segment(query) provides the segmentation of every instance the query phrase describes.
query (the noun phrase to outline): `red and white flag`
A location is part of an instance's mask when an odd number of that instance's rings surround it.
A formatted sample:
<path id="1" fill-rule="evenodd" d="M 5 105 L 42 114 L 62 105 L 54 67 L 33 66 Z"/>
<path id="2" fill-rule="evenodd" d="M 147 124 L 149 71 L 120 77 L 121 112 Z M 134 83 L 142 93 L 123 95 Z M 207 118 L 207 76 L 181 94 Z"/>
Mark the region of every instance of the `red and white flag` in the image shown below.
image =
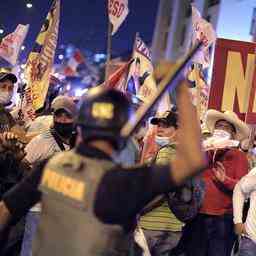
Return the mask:
<path id="1" fill-rule="evenodd" d="M 114 35 L 117 31 L 118 29 L 126 18 L 129 12 L 128 4 L 128 0 L 108 0 L 108 6 L 109 20 L 111 23 L 113 27 L 112 28 L 112 35 Z"/>
<path id="2" fill-rule="evenodd" d="M 80 64 L 85 63 L 85 59 L 80 50 L 76 50 L 73 55 L 68 61 L 65 68 L 64 67 L 64 72 L 63 72 L 65 76 L 77 76 L 77 69 Z"/>
<path id="3" fill-rule="evenodd" d="M 125 88 L 130 66 L 134 59 L 131 59 L 131 60 L 123 64 L 111 74 L 109 78 L 106 83 L 103 83 L 110 88 L 114 88 L 121 91 L 125 92 Z"/>
<path id="4" fill-rule="evenodd" d="M 210 64 L 210 59 L 209 48 L 216 40 L 216 33 L 212 26 L 212 24 L 208 22 L 200 16 L 202 15 L 200 13 L 193 5 L 191 6 L 192 10 L 192 26 L 193 30 L 192 37 L 192 42 L 194 46 L 197 42 L 202 42 L 203 44 L 203 50 L 198 54 L 194 60 L 197 63 L 203 64 L 203 68 L 207 68 Z"/>
<path id="5" fill-rule="evenodd" d="M 11 64 L 14 65 L 16 64 L 21 47 L 24 41 L 28 31 L 29 27 L 29 25 L 25 25 L 19 24 L 13 33 L 7 35 L 7 36 L 3 38 L 0 44 L 0 57 L 1 57 Z"/>

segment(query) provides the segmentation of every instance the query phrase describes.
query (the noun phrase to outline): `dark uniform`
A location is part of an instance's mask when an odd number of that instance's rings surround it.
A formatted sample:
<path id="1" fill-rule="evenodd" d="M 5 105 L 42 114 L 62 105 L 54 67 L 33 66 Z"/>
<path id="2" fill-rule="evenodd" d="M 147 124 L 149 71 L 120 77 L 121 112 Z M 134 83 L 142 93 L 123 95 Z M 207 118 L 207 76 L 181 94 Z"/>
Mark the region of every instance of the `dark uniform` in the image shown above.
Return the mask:
<path id="1" fill-rule="evenodd" d="M 140 166 L 129 168 L 124 168 L 118 165 L 113 165 L 112 160 L 107 154 L 93 147 L 79 147 L 74 151 L 61 153 L 49 161 L 43 173 L 42 168 L 36 168 L 32 174 L 11 190 L 5 194 L 3 200 L 14 219 L 18 219 L 26 213 L 41 197 L 41 191 L 43 192 L 41 221 L 34 245 L 33 256 L 44 255 L 116 255 L 128 255 L 128 235 L 132 229 L 137 215 L 149 201 L 158 195 L 170 190 L 173 188 L 169 171 L 169 166 L 158 167 L 154 166 Z M 41 181 L 40 191 L 36 188 Z M 57 163 L 61 158 L 62 164 Z M 76 163 L 70 161 L 71 157 Z"/>
<path id="2" fill-rule="evenodd" d="M 48 162 L 41 181 L 40 190 L 44 193 L 43 204 L 42 220 L 38 228 L 40 236 L 37 236 L 35 243 L 34 255 L 43 255 L 47 252 L 52 255 L 59 255 L 60 251 L 62 255 L 117 255 L 116 249 L 119 245 L 123 234 L 121 226 L 115 225 L 110 225 L 104 224 L 95 216 L 94 207 L 98 185 L 106 172 L 113 167 L 113 163 L 109 160 L 105 159 L 93 159 L 79 155 L 72 151 L 59 154 Z M 57 243 L 55 242 L 61 235 L 61 240 L 70 242 Z"/>

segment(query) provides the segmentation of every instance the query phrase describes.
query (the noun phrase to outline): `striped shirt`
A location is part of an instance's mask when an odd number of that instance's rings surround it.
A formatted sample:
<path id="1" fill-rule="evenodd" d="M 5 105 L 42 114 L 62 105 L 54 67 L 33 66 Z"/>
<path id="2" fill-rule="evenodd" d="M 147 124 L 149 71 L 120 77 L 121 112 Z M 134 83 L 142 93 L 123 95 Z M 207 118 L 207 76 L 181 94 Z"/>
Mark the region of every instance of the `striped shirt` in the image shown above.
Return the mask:
<path id="1" fill-rule="evenodd" d="M 139 226 L 144 229 L 152 230 L 165 231 L 170 231 L 177 232 L 182 230 L 183 224 L 183 223 L 179 221 L 171 211 L 166 200 L 160 206 L 147 213 L 140 218 Z M 176 148 L 174 144 L 163 147 L 163 148 L 160 149 L 156 157 L 155 162 L 156 164 L 163 165 L 169 162 L 175 156 Z"/>
<path id="2" fill-rule="evenodd" d="M 256 168 L 254 168 L 245 176 L 237 183 L 233 192 L 233 206 L 234 222 L 235 224 L 239 223 L 243 223 L 242 219 L 243 217 L 243 209 L 244 203 L 247 198 L 250 198 L 250 205 L 245 223 L 245 229 L 250 239 L 254 241 L 256 244 Z"/>

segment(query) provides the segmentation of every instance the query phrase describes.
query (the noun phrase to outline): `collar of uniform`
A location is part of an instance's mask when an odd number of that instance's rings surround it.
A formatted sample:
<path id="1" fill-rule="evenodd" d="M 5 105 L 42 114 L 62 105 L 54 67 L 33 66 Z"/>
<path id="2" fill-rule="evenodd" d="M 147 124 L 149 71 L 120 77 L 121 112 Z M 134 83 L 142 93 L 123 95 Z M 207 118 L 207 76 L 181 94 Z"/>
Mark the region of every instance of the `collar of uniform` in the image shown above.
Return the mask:
<path id="1" fill-rule="evenodd" d="M 113 160 L 110 156 L 101 150 L 98 149 L 94 147 L 87 145 L 81 144 L 76 147 L 76 152 L 81 155 L 88 157 L 96 158 L 100 159 Z"/>

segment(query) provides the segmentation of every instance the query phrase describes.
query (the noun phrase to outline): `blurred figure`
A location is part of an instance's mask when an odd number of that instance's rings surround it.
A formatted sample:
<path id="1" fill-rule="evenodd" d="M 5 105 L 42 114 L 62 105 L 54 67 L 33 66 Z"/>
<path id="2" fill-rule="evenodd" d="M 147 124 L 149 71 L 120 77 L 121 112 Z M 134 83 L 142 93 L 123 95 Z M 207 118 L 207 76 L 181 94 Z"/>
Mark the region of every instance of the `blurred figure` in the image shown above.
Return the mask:
<path id="1" fill-rule="evenodd" d="M 240 242 L 239 249 L 237 256 L 252 256 L 256 255 L 256 215 L 255 211 L 256 207 L 256 168 L 254 168 L 236 184 L 233 194 L 234 221 L 236 234 L 240 236 L 241 238 Z M 250 199 L 250 206 L 246 217 L 245 222 L 243 221 L 244 217 L 243 215 L 244 211 L 244 206 L 246 199 Z"/>

